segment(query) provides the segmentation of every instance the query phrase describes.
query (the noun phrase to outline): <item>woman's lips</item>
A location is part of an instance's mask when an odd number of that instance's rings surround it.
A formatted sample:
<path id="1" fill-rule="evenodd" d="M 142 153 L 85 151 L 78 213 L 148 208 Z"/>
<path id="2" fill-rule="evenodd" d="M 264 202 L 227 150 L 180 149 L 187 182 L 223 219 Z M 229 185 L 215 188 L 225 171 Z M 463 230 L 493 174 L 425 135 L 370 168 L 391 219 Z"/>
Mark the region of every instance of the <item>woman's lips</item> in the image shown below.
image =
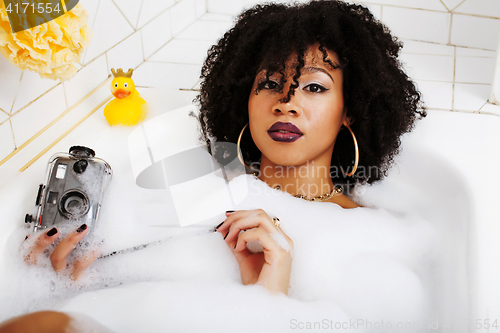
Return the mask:
<path id="1" fill-rule="evenodd" d="M 285 123 L 281 122 L 276 122 L 269 128 L 268 133 L 271 138 L 275 141 L 282 142 L 293 142 L 300 138 L 304 134 L 295 125 L 289 122 Z"/>

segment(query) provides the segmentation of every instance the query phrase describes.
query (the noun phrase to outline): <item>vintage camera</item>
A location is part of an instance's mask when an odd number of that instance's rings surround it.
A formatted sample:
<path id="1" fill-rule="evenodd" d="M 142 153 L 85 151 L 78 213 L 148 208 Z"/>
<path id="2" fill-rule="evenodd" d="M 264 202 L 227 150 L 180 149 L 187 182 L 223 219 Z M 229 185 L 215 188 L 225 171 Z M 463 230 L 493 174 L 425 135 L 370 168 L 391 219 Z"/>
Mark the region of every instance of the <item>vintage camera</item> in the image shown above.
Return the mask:
<path id="1" fill-rule="evenodd" d="M 63 153 L 57 153 L 50 158 L 47 169 L 47 176 L 45 184 L 40 184 L 36 200 L 36 214 L 26 214 L 25 223 L 33 223 L 33 231 L 41 229 L 56 227 L 63 228 L 67 226 L 72 227 L 86 223 L 91 232 L 96 223 L 101 206 L 101 202 L 106 187 L 112 176 L 112 170 L 108 163 L 101 159 L 95 157 L 95 152 L 90 148 L 79 146 L 74 146 L 69 149 L 69 154 Z"/>

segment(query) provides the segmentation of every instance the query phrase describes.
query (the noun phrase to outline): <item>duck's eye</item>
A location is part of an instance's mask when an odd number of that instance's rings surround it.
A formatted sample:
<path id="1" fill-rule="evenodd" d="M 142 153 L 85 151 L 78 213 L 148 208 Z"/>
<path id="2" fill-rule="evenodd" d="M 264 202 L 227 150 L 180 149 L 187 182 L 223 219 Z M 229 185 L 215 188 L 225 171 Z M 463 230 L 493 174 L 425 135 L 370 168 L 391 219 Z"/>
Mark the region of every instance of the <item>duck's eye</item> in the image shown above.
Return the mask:
<path id="1" fill-rule="evenodd" d="M 114 86 L 116 88 L 118 88 L 118 83 L 115 83 Z"/>
<path id="2" fill-rule="evenodd" d="M 128 87 L 128 83 L 124 83 L 124 87 L 127 88 Z"/>

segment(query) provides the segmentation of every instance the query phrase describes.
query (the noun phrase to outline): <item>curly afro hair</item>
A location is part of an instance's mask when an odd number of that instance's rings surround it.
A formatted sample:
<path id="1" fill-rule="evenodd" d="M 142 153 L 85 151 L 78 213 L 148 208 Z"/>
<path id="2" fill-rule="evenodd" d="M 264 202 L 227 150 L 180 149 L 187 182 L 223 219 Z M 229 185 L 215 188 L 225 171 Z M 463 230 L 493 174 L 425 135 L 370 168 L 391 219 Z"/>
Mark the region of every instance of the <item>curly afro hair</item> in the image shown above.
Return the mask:
<path id="1" fill-rule="evenodd" d="M 288 99 L 294 93 L 308 47 L 317 44 L 323 55 L 323 61 L 328 62 L 326 49 L 336 52 L 343 72 L 343 95 L 348 118 L 353 122 L 350 127 L 356 136 L 359 148 L 359 162 L 358 171 L 348 178 L 341 172 L 330 173 L 333 181 L 340 184 L 371 183 L 380 179 L 385 175 L 399 150 L 401 134 L 411 131 L 416 119 L 426 116 L 419 93 L 411 79 L 407 76 L 397 58 L 402 45 L 365 7 L 340 1 L 319 1 L 293 5 L 279 4 L 258 5 L 242 13 L 234 26 L 209 51 L 201 73 L 201 91 L 197 98 L 200 108 L 199 120 L 207 142 L 211 141 L 236 143 L 240 131 L 248 121 L 248 101 L 256 74 L 262 67 L 274 72 L 284 73 L 286 60 L 292 55 L 296 55 L 295 72 L 288 94 Z M 354 163 L 354 148 L 352 136 L 348 130 L 341 130 L 338 134 L 331 161 L 332 170 L 351 170 Z M 260 153 L 246 130 L 240 147 L 246 164 L 260 160 Z M 225 165 L 237 156 L 226 145 L 221 148 L 211 152 L 220 163 Z"/>

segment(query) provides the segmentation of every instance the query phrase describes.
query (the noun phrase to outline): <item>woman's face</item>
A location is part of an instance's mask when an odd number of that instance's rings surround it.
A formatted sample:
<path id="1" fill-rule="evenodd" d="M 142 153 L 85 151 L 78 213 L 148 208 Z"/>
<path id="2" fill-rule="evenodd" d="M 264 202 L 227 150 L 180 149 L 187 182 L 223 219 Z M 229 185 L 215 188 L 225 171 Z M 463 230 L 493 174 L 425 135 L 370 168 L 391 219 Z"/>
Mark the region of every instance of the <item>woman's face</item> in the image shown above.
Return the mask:
<path id="1" fill-rule="evenodd" d="M 286 81 L 283 85 L 280 73 L 274 73 L 266 80 L 266 69 L 262 69 L 256 76 L 248 102 L 250 132 L 254 142 L 262 154 L 262 161 L 267 160 L 276 165 L 287 166 L 299 166 L 308 162 L 321 165 L 330 165 L 335 140 L 342 124 L 346 122 L 343 97 L 342 82 L 342 70 L 334 68 L 323 60 L 323 54 L 317 46 L 310 46 L 304 57 L 305 63 L 298 81 L 298 86 L 287 103 L 286 99 L 293 76 L 296 62 L 296 56 L 290 57 L 286 64 Z M 332 51 L 327 50 L 328 58 L 333 64 L 338 65 L 339 61 L 337 55 Z"/>

